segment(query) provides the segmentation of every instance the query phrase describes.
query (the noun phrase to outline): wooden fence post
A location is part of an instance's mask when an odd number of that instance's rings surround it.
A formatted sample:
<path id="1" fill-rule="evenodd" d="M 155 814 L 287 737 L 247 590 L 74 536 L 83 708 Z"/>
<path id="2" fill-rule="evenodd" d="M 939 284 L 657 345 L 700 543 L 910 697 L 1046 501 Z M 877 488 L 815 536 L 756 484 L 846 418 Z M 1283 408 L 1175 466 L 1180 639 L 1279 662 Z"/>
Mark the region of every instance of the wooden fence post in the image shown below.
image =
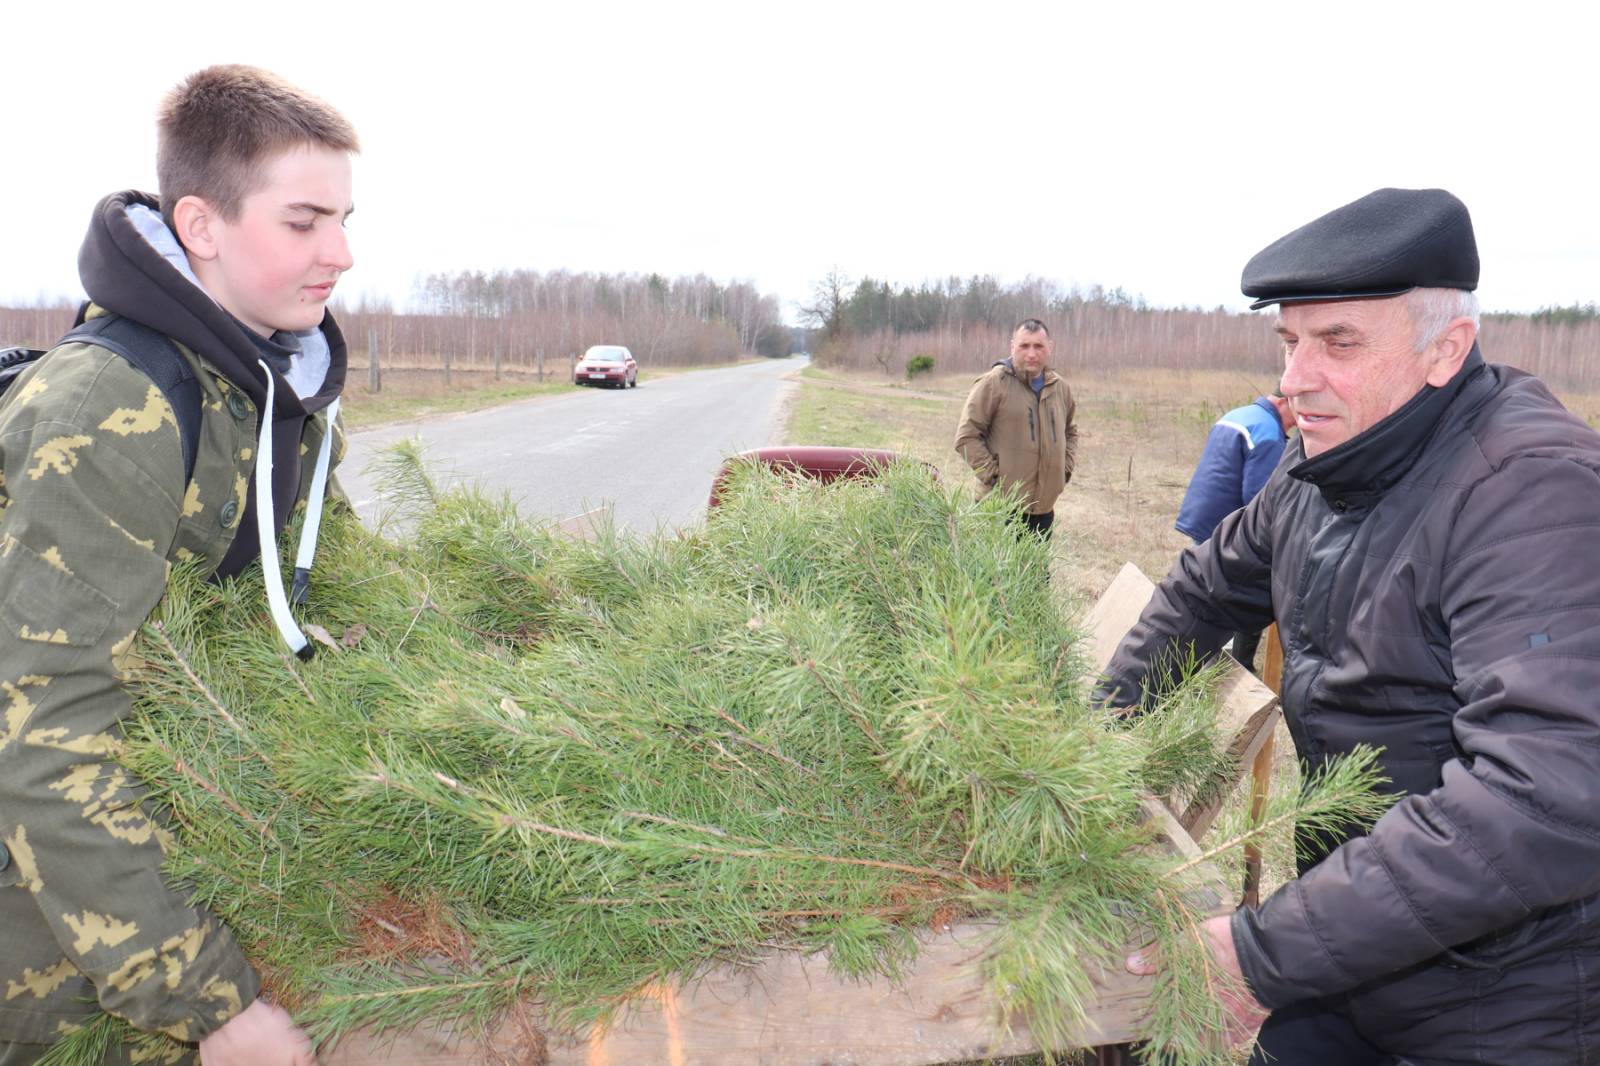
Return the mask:
<path id="1" fill-rule="evenodd" d="M 444 390 L 448 393 L 451 389 L 451 355 L 448 349 L 443 354 L 444 386 Z"/>
<path id="2" fill-rule="evenodd" d="M 492 352 L 493 378 L 498 381 L 501 376 L 501 350 L 499 341 L 498 340 L 493 343 Z"/>
<path id="3" fill-rule="evenodd" d="M 536 359 L 537 379 L 541 384 L 544 380 L 544 350 L 541 348 L 536 349 Z"/>
<path id="4" fill-rule="evenodd" d="M 380 362 L 377 344 L 377 330 L 369 327 L 368 334 L 368 343 L 367 347 L 369 359 L 368 388 L 370 393 L 377 393 L 381 391 L 381 379 Z"/>

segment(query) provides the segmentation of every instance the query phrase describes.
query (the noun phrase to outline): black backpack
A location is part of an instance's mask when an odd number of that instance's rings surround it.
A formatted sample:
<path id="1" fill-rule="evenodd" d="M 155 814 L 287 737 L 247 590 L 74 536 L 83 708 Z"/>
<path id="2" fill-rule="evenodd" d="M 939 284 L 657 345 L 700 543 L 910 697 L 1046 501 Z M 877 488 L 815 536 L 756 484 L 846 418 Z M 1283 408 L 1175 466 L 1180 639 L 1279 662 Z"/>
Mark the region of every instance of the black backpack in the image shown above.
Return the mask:
<path id="1" fill-rule="evenodd" d="M 114 315 L 104 315 L 88 321 L 80 321 L 57 344 L 80 342 L 93 344 L 116 353 L 142 372 L 159 388 L 175 412 L 181 439 L 186 483 L 192 478 L 198 444 L 201 416 L 200 388 L 188 362 L 165 335 L 134 321 Z M 46 354 L 43 350 L 20 347 L 0 349 L 0 395 L 5 392 L 18 375 Z"/>

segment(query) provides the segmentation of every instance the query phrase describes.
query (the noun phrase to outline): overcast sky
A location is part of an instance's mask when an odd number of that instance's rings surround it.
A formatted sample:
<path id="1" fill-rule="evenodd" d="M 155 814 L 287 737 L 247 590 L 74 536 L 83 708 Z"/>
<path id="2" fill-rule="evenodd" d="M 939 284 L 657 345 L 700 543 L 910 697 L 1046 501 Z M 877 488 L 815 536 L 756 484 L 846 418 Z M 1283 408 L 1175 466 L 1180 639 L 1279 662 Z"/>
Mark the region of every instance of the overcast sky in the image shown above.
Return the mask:
<path id="1" fill-rule="evenodd" d="M 1379 186 L 1445 186 L 1467 202 L 1478 230 L 1484 306 L 1509 310 L 1600 299 L 1600 4 L 1402 3 L 1263 4 L 877 3 L 870 2 L 592 3 L 229 5 L 183 1 L 151 5 L 10 3 L 0 77 L 1 185 L 11 209 L 0 267 L 0 302 L 77 295 L 76 253 L 94 201 L 114 189 L 155 189 L 153 114 L 163 92 L 193 70 L 220 61 L 270 68 L 342 109 L 362 137 L 351 229 L 356 262 L 339 292 L 406 298 L 420 273 L 499 268 L 685 273 L 749 279 L 793 306 L 830 267 L 900 283 L 978 273 L 1123 287 L 1156 303 L 1244 306 L 1236 287 L 1244 260 L 1279 234 Z"/>

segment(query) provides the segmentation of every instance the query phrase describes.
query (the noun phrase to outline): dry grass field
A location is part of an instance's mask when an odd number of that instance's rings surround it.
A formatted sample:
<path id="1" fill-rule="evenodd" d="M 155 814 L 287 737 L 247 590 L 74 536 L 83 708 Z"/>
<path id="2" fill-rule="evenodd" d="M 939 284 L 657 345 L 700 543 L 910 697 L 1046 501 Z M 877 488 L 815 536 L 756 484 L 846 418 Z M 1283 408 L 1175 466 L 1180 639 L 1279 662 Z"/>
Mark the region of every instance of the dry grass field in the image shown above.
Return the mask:
<path id="1" fill-rule="evenodd" d="M 1076 403 L 1080 438 L 1075 475 L 1057 505 L 1055 574 L 1067 595 L 1087 603 L 1098 597 L 1124 562 L 1131 561 L 1158 581 L 1189 541 L 1172 527 L 1192 469 L 1212 424 L 1224 411 L 1252 400 L 1275 385 L 1273 377 L 1232 371 L 1152 370 L 1076 372 L 1066 369 Z M 793 443 L 856 445 L 897 449 L 934 465 L 948 482 L 972 484 L 970 472 L 952 447 L 957 423 L 973 375 L 953 375 L 906 382 L 874 374 L 810 368 L 800 374 L 803 388 L 792 409 L 787 439 Z M 1600 395 L 1559 392 L 1562 402 L 1593 425 L 1600 426 Z"/>
<path id="2" fill-rule="evenodd" d="M 1271 388 L 1271 380 L 1255 381 L 1237 372 L 1133 370 L 1113 373 L 1070 374 L 1080 435 L 1077 468 L 1057 507 L 1057 577 L 1067 595 L 1087 603 L 1101 593 L 1124 562 L 1131 560 L 1155 580 L 1164 574 L 1188 540 L 1171 528 L 1188 479 L 1210 426 L 1221 413 Z M 851 444 L 895 448 L 935 465 L 949 483 L 971 483 L 970 472 L 953 449 L 955 429 L 971 377 L 965 375 L 886 384 L 882 375 L 858 375 L 810 368 L 802 374 L 804 388 L 793 409 L 788 438 L 796 443 Z"/>
<path id="3" fill-rule="evenodd" d="M 341 404 L 346 427 L 353 430 L 393 422 L 415 420 L 453 412 L 479 409 L 576 388 L 565 376 L 547 373 L 542 383 L 532 374 L 504 373 L 497 379 L 490 370 L 451 371 L 449 388 L 445 386 L 444 371 L 434 368 L 383 368 L 381 390 L 369 392 L 366 366 L 350 366 Z"/>

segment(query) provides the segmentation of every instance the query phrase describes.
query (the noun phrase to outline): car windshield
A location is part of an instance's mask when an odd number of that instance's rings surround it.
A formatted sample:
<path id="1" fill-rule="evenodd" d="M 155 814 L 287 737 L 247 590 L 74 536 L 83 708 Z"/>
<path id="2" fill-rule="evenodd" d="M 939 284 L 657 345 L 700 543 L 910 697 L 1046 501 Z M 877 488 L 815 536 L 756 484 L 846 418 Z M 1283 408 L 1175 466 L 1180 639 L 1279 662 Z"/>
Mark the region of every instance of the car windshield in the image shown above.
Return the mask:
<path id="1" fill-rule="evenodd" d="M 592 347 L 585 353 L 585 361 L 592 363 L 620 363 L 624 361 L 624 349 L 617 347 Z"/>

